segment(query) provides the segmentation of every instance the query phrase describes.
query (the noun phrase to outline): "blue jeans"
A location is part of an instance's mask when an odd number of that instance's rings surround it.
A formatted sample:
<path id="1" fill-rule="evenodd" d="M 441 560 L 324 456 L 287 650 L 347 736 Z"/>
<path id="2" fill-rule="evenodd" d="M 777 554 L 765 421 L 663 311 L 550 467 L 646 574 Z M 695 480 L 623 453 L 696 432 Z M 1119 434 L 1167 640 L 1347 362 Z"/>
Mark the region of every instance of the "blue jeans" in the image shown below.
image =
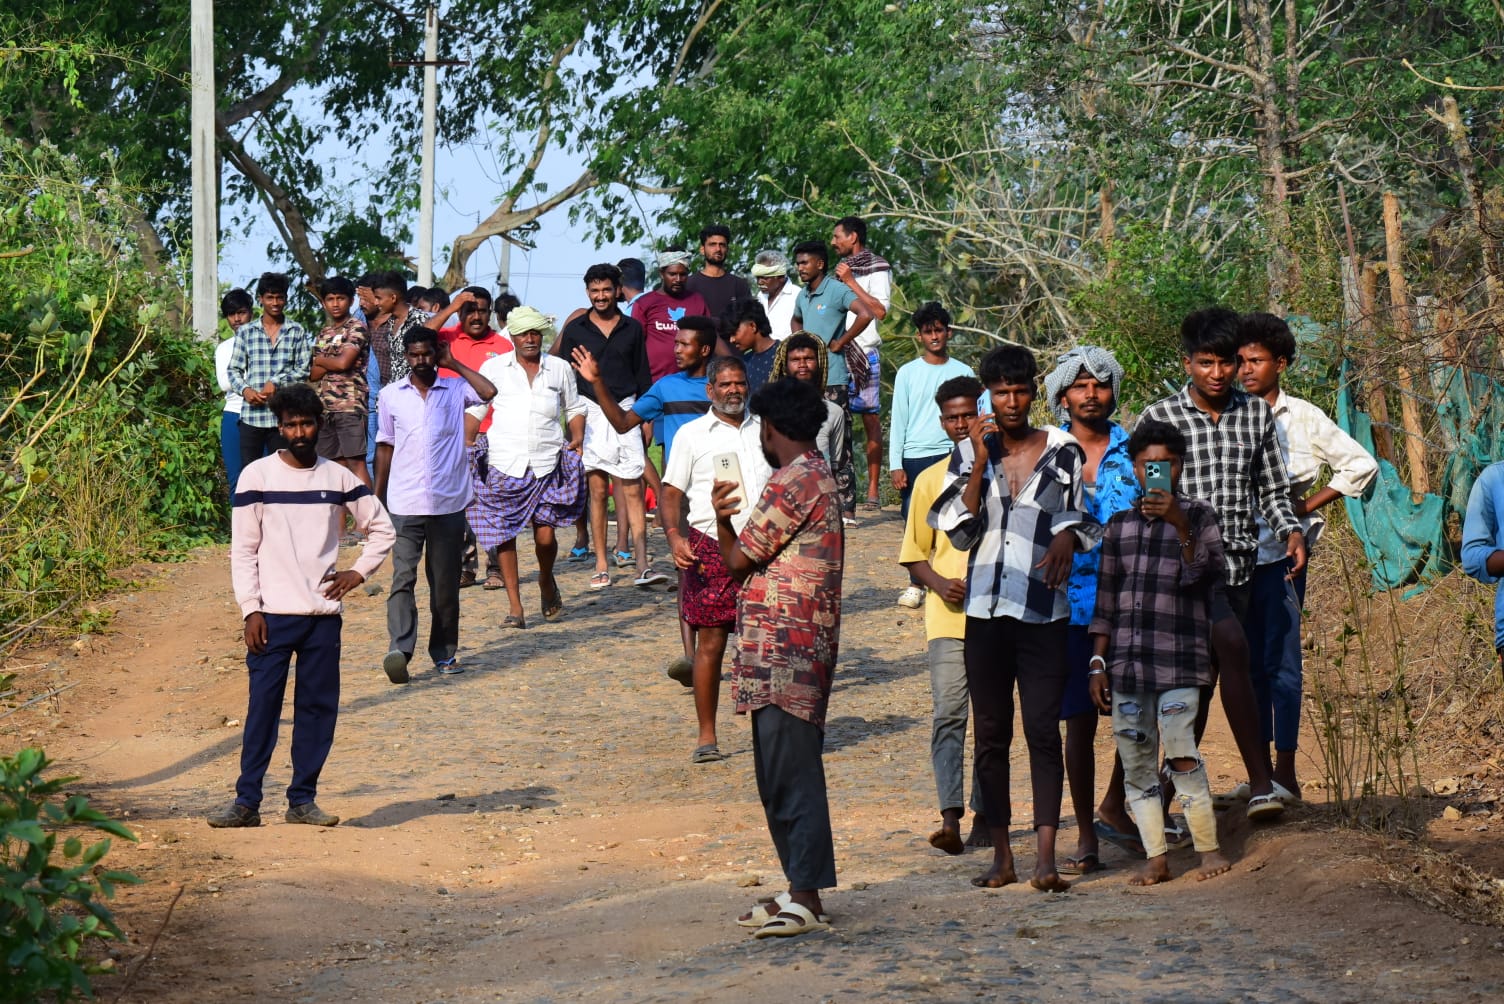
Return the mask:
<path id="1" fill-rule="evenodd" d="M 229 494 L 232 501 L 241 469 L 240 442 L 238 413 L 226 411 L 222 411 L 220 430 L 220 437 L 222 460 L 226 474 Z"/>
<path id="2" fill-rule="evenodd" d="M 1194 760 L 1195 765 L 1190 771 L 1169 770 L 1198 853 L 1218 850 L 1216 823 L 1205 767 L 1196 745 L 1194 731 L 1200 700 L 1200 687 L 1187 687 L 1158 692 L 1113 692 L 1112 697 L 1112 719 L 1117 749 L 1123 763 L 1127 806 L 1138 827 L 1146 857 L 1151 859 L 1167 853 L 1160 779 L 1160 746 L 1163 742 L 1164 760 Z"/>
<path id="3" fill-rule="evenodd" d="M 903 518 L 907 519 L 909 508 L 909 503 L 915 478 L 922 472 L 936 463 L 949 458 L 949 452 L 942 454 L 910 458 L 906 456 L 901 459 L 902 468 L 906 476 L 906 485 L 901 491 L 901 514 Z"/>
<path id="4" fill-rule="evenodd" d="M 1285 580 L 1289 564 L 1284 560 L 1257 566 L 1251 581 L 1250 602 L 1246 628 L 1250 651 L 1250 675 L 1258 706 L 1263 742 L 1273 742 L 1276 751 L 1296 751 L 1302 708 L 1303 670 L 1300 634 L 1301 615 L 1299 598 L 1292 582 Z"/>

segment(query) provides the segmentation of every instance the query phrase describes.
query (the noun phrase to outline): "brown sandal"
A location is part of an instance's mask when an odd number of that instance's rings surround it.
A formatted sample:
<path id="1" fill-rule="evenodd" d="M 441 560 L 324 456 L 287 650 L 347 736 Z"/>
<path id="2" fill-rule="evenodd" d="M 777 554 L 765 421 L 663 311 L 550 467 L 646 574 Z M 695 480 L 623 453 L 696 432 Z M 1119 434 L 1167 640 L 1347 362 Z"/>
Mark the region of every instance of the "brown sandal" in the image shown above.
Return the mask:
<path id="1" fill-rule="evenodd" d="M 499 573 L 492 573 L 487 576 L 483 584 L 483 589 L 488 590 L 495 590 L 504 588 L 504 581 Z"/>

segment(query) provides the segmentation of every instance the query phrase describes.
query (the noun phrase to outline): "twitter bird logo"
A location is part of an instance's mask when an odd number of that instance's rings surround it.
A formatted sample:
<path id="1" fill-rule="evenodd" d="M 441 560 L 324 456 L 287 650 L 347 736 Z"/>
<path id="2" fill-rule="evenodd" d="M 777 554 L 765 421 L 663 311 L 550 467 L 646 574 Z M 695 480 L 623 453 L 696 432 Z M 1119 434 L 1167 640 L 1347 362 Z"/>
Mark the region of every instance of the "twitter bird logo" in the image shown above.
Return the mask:
<path id="1" fill-rule="evenodd" d="M 677 307 L 673 308 L 669 308 L 667 312 L 670 318 L 677 324 L 687 313 L 687 308 L 683 307 Z"/>

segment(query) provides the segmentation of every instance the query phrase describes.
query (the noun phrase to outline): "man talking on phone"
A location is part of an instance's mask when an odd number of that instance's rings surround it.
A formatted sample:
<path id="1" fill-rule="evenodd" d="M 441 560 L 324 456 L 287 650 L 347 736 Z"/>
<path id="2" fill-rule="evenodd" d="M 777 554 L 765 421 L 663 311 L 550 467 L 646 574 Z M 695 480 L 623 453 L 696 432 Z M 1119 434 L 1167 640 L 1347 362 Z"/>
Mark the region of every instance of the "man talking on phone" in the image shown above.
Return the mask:
<path id="1" fill-rule="evenodd" d="M 739 533 L 772 473 L 762 451 L 760 420 L 745 407 L 748 395 L 746 366 L 739 357 L 719 356 L 710 359 L 706 371 L 706 393 L 710 403 L 710 412 L 681 426 L 662 478 L 664 490 L 660 510 L 671 553 L 680 576 L 679 601 L 681 618 L 693 637 L 693 660 L 675 659 L 667 675 L 694 689 L 699 734 L 692 763 L 713 763 L 724 759 L 717 745 L 716 721 L 723 659 L 728 636 L 735 623 L 738 587 L 722 562 L 711 495 L 715 481 L 740 481 L 741 510 L 731 520 Z"/>

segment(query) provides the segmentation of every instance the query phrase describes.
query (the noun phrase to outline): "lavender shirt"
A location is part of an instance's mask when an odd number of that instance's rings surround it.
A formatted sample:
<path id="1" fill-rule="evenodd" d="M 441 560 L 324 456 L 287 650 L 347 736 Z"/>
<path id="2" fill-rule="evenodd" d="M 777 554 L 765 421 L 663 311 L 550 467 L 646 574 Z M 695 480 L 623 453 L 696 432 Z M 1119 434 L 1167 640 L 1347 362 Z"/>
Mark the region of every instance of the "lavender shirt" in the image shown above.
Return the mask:
<path id="1" fill-rule="evenodd" d="M 407 516 L 443 515 L 465 510 L 473 496 L 464 441 L 464 409 L 484 403 L 467 381 L 454 377 L 438 377 L 425 398 L 411 382 L 410 376 L 383 387 L 378 398 L 378 424 L 376 441 L 394 447 L 386 499 L 390 513 Z"/>

